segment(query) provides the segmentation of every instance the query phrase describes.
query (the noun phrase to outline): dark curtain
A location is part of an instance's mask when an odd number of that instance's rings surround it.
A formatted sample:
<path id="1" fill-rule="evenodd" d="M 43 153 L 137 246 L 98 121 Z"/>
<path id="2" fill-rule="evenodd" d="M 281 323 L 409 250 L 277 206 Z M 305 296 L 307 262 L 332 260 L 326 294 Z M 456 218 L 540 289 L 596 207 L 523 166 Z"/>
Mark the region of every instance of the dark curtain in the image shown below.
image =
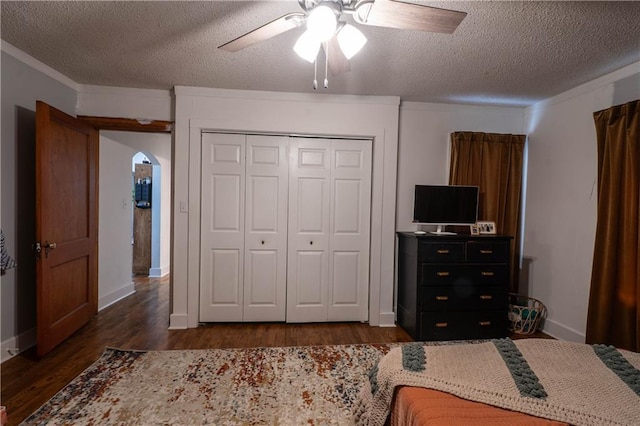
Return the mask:
<path id="1" fill-rule="evenodd" d="M 510 292 L 518 293 L 520 247 L 521 207 L 523 161 L 526 135 L 499 134 L 472 132 L 456 132 L 451 134 L 451 162 L 449 182 L 452 185 L 470 185 L 479 186 L 480 194 L 478 220 L 495 221 L 497 233 L 514 237 L 511 243 L 511 265 Z"/>
<path id="2" fill-rule="evenodd" d="M 602 343 L 634 351 L 640 351 L 640 313 L 638 309 L 640 293 L 640 238 L 639 233 L 640 211 L 640 100 L 594 113 L 598 154 L 598 212 L 586 334 L 587 343 Z"/>

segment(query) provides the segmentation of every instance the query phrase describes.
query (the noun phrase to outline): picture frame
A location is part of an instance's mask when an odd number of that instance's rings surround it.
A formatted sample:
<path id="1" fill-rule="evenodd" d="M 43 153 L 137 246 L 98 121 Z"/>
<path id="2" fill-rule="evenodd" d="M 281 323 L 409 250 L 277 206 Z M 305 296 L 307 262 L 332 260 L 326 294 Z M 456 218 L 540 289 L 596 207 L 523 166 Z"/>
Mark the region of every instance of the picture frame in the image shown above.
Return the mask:
<path id="1" fill-rule="evenodd" d="M 479 230 L 479 234 L 496 234 L 496 226 L 494 221 L 478 221 L 476 224 Z"/>
<path id="2" fill-rule="evenodd" d="M 477 224 L 471 224 L 470 227 L 470 235 L 479 235 L 480 233 L 479 228 Z"/>

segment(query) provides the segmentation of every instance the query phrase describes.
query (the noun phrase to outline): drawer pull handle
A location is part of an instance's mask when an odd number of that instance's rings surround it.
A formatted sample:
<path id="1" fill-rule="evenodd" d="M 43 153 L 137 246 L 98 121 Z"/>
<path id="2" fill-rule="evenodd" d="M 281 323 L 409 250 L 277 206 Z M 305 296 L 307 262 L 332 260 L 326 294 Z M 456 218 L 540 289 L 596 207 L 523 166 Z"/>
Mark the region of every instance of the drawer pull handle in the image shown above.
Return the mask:
<path id="1" fill-rule="evenodd" d="M 479 324 L 481 326 L 489 326 L 491 325 L 491 321 L 480 321 Z"/>
<path id="2" fill-rule="evenodd" d="M 437 272 L 437 276 L 441 277 L 445 277 L 450 275 L 450 273 L 448 272 Z"/>
<path id="3" fill-rule="evenodd" d="M 447 249 L 438 249 L 437 252 L 439 254 L 448 254 L 449 252 L 449 250 Z"/>
<path id="4" fill-rule="evenodd" d="M 448 300 L 448 296 L 436 296 L 436 300 L 441 301 L 446 301 Z"/>
<path id="5" fill-rule="evenodd" d="M 483 300 L 492 300 L 492 296 L 490 295 L 480 295 L 480 299 Z"/>
<path id="6" fill-rule="evenodd" d="M 447 322 L 439 322 L 435 324 L 437 326 L 435 327 L 441 328 L 445 328 L 449 325 L 448 324 Z"/>
<path id="7" fill-rule="evenodd" d="M 492 254 L 494 250 L 482 249 L 480 251 L 481 254 Z"/>
<path id="8" fill-rule="evenodd" d="M 486 272 L 481 272 L 481 275 L 484 276 L 494 276 L 494 272 L 488 272 L 484 271 Z"/>

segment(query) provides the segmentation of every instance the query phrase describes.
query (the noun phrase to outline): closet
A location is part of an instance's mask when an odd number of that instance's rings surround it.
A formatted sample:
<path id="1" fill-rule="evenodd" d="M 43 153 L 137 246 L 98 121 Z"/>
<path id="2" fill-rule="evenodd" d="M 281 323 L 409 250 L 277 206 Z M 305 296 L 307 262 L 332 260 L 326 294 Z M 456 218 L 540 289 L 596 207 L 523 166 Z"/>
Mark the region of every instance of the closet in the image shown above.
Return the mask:
<path id="1" fill-rule="evenodd" d="M 366 140 L 214 133 L 203 132 L 202 136 L 201 191 L 200 305 L 199 321 L 203 322 L 280 321 L 295 322 L 364 321 L 368 320 L 369 261 L 372 141 Z"/>

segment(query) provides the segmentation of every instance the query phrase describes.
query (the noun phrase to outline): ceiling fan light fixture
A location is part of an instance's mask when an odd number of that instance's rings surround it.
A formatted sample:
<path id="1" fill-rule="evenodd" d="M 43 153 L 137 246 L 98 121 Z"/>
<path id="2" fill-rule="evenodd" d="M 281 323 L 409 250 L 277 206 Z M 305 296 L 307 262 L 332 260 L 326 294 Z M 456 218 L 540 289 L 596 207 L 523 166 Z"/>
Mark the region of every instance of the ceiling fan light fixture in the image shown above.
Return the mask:
<path id="1" fill-rule="evenodd" d="M 367 39 L 361 31 L 352 25 L 347 24 L 338 32 L 337 37 L 338 43 L 342 51 L 347 59 L 351 59 L 354 55 L 358 53 L 366 43 Z"/>
<path id="2" fill-rule="evenodd" d="M 334 35 L 337 27 L 337 18 L 335 9 L 327 4 L 320 4 L 313 9 L 309 14 L 307 18 L 307 31 L 315 37 L 321 42 L 326 41 Z"/>
<path id="3" fill-rule="evenodd" d="M 298 39 L 293 48 L 296 53 L 302 58 L 311 63 L 315 61 L 319 51 L 321 43 L 313 34 L 306 30 Z"/>

